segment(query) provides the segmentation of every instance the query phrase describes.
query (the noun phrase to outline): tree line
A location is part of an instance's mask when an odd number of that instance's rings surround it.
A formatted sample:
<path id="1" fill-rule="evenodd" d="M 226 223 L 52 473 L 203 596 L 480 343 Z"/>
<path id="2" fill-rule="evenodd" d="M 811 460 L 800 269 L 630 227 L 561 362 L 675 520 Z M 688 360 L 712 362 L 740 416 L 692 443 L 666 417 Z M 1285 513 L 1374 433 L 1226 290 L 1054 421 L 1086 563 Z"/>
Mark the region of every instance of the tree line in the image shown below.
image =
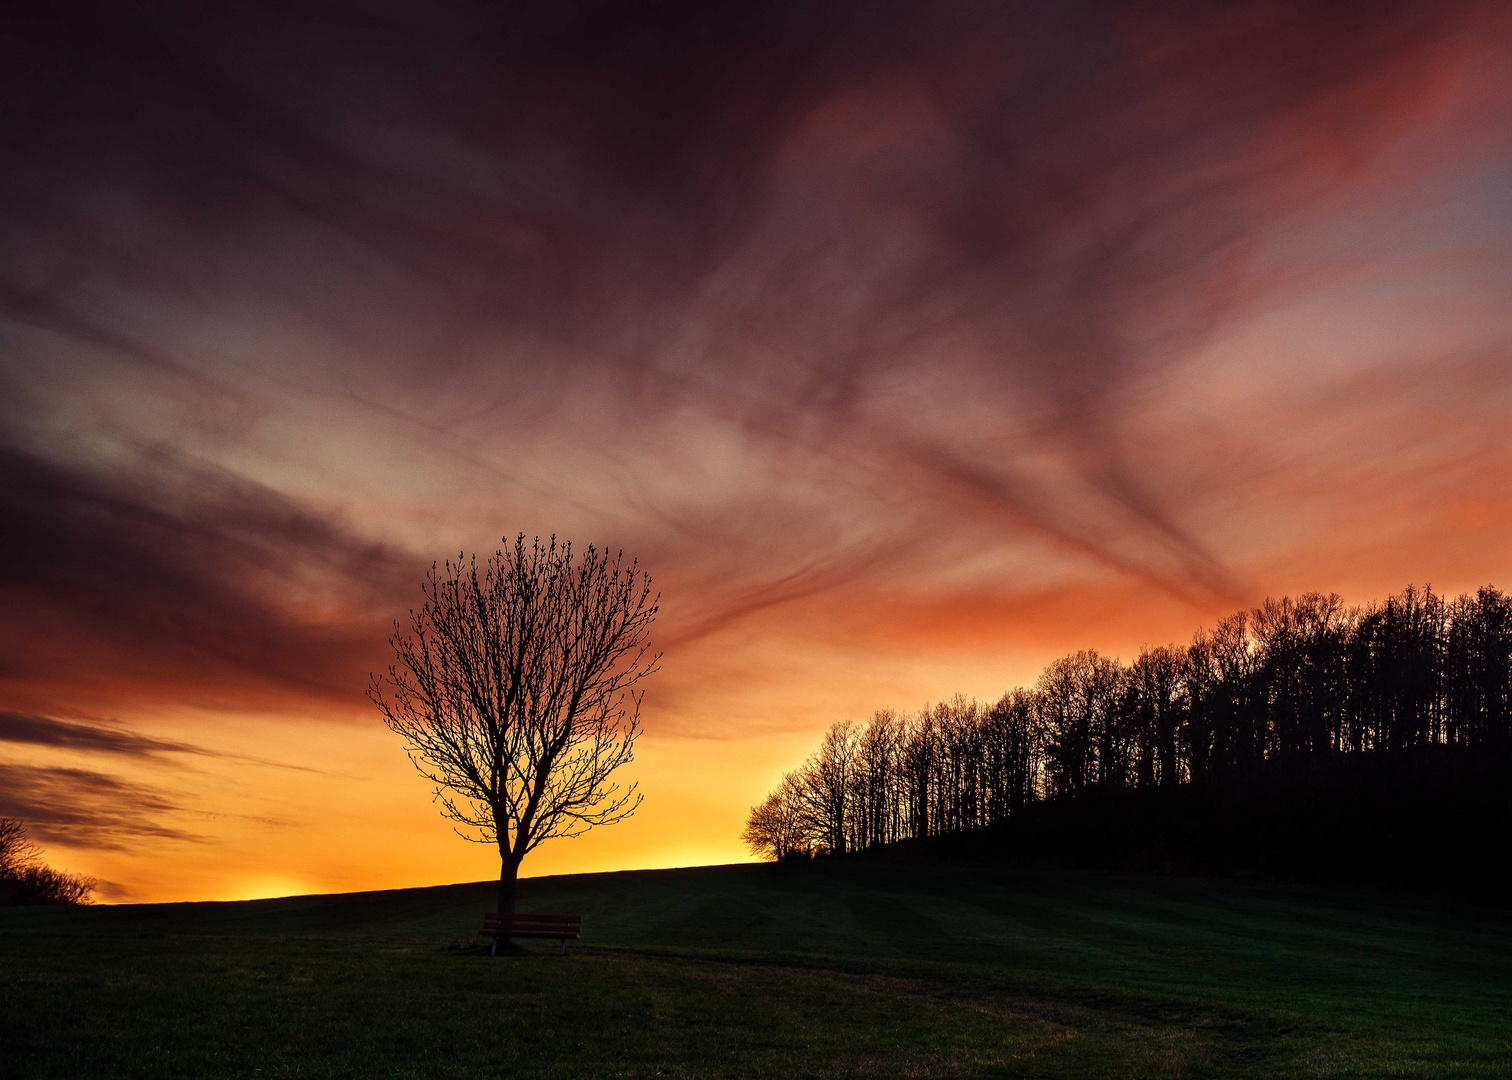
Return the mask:
<path id="1" fill-rule="evenodd" d="M 751 811 L 743 836 L 753 851 L 778 859 L 853 852 L 901 840 L 946 836 L 998 825 L 1032 804 L 1074 797 L 1090 789 L 1168 789 L 1187 784 L 1216 789 L 1246 780 L 1269 763 L 1439 746 L 1496 751 L 1512 750 L 1512 599 L 1490 585 L 1452 600 L 1412 586 L 1382 602 L 1349 608 L 1336 595 L 1315 593 L 1267 601 L 1197 632 L 1189 645 L 1146 648 L 1130 664 L 1084 649 L 1050 663 L 1032 688 L 1016 688 L 990 704 L 957 697 L 906 715 L 883 709 L 866 722 L 840 721 L 826 731 L 817 750 Z"/>

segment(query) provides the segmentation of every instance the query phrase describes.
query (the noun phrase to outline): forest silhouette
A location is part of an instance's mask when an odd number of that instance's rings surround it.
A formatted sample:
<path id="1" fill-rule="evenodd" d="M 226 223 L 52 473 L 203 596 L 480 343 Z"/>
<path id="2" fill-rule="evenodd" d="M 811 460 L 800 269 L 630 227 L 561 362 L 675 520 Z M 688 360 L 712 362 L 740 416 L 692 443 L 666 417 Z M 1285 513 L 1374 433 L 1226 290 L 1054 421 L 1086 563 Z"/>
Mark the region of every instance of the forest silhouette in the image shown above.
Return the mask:
<path id="1" fill-rule="evenodd" d="M 1508 879 L 1503 855 L 1512 836 L 1512 598 L 1490 585 L 1452 600 L 1412 586 L 1382 602 L 1350 608 L 1336 595 L 1315 593 L 1267 601 L 1197 632 L 1189 645 L 1145 648 L 1131 664 L 1084 649 L 1050 663 L 1032 688 L 1013 689 L 991 704 L 961 697 L 905 715 L 882 709 L 866 722 L 839 722 L 827 729 L 817 750 L 752 810 L 743 836 L 753 850 L 779 860 L 857 853 L 1265 875 L 1447 888 L 1498 886 Z"/>

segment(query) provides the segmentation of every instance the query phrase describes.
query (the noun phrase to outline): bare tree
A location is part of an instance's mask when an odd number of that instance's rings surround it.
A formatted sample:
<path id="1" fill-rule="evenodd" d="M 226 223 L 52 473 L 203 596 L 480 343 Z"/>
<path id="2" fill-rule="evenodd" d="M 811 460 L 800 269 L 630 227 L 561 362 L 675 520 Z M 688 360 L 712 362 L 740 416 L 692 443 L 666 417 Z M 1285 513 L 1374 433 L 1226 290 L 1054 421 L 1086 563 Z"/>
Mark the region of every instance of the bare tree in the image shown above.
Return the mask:
<path id="1" fill-rule="evenodd" d="M 91 878 L 55 869 L 41 862 L 41 851 L 31 840 L 24 822 L 14 819 L 0 817 L 0 905 L 41 905 L 45 904 L 76 905 L 89 904 L 97 882 Z"/>
<path id="2" fill-rule="evenodd" d="M 591 547 L 577 559 L 569 543 L 535 541 L 527 548 L 523 534 L 480 567 L 475 557 L 432 567 L 423 586 L 425 601 L 405 633 L 397 621 L 391 642 L 398 660 L 383 677 L 373 677 L 369 693 L 390 728 L 405 739 L 412 763 L 434 785 L 443 811 L 466 839 L 496 845 L 501 859 L 498 903 L 500 912 L 514 911 L 518 869 L 525 855 L 548 839 L 571 836 L 627 818 L 641 802 L 633 784 L 623 790 L 610 776 L 633 758 L 643 692 L 635 686 L 659 666 L 660 655 L 650 653 L 649 634 L 660 601 L 639 564 Z"/>
<path id="3" fill-rule="evenodd" d="M 856 836 L 853 848 L 859 850 L 898 839 L 901 817 L 896 779 L 898 754 L 901 742 L 901 724 L 894 710 L 884 709 L 876 712 L 863 729 L 856 761 L 855 805 Z"/>
<path id="4" fill-rule="evenodd" d="M 798 779 L 789 773 L 761 804 L 752 808 L 742 835 L 743 840 L 753 853 L 766 855 L 777 861 L 798 857 L 809 857 L 813 851 L 813 830 L 804 812 L 802 795 L 798 789 Z"/>
<path id="5" fill-rule="evenodd" d="M 860 741 L 856 725 L 850 721 L 841 721 L 831 725 L 822 738 L 820 747 L 798 771 L 798 791 L 804 812 L 812 822 L 819 846 L 828 854 L 844 855 L 848 848 L 847 826 L 853 814 L 852 799 Z"/>
<path id="6" fill-rule="evenodd" d="M 10 818 L 0 818 L 0 876 L 11 876 L 17 873 L 24 867 L 35 863 L 40 856 L 40 851 L 30 839 L 25 824 L 19 820 Z"/>

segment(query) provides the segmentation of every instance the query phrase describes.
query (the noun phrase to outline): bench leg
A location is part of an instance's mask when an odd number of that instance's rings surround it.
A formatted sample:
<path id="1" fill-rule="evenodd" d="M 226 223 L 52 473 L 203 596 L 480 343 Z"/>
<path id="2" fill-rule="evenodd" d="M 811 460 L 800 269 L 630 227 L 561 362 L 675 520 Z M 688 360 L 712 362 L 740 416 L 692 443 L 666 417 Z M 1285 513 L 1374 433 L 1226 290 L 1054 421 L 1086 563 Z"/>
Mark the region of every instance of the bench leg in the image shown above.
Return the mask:
<path id="1" fill-rule="evenodd" d="M 497 935 L 493 935 L 490 953 L 491 956 L 497 956 L 497 947 L 498 939 Z"/>
<path id="2" fill-rule="evenodd" d="M 566 948 L 568 939 L 564 937 L 561 941 L 561 955 L 565 955 Z"/>

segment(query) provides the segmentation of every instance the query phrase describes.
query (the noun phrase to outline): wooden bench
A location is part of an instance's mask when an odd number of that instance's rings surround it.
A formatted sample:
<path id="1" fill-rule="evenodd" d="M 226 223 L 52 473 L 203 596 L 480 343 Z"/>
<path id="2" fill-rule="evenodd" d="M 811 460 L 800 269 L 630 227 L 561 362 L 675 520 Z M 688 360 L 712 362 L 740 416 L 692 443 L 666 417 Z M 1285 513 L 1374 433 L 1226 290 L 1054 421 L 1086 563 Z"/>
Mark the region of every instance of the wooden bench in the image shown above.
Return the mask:
<path id="1" fill-rule="evenodd" d="M 582 915 L 514 913 L 510 914 L 486 913 L 480 935 L 493 937 L 491 955 L 496 955 L 499 939 L 526 937 L 560 939 L 563 955 L 568 939 L 580 939 Z"/>

